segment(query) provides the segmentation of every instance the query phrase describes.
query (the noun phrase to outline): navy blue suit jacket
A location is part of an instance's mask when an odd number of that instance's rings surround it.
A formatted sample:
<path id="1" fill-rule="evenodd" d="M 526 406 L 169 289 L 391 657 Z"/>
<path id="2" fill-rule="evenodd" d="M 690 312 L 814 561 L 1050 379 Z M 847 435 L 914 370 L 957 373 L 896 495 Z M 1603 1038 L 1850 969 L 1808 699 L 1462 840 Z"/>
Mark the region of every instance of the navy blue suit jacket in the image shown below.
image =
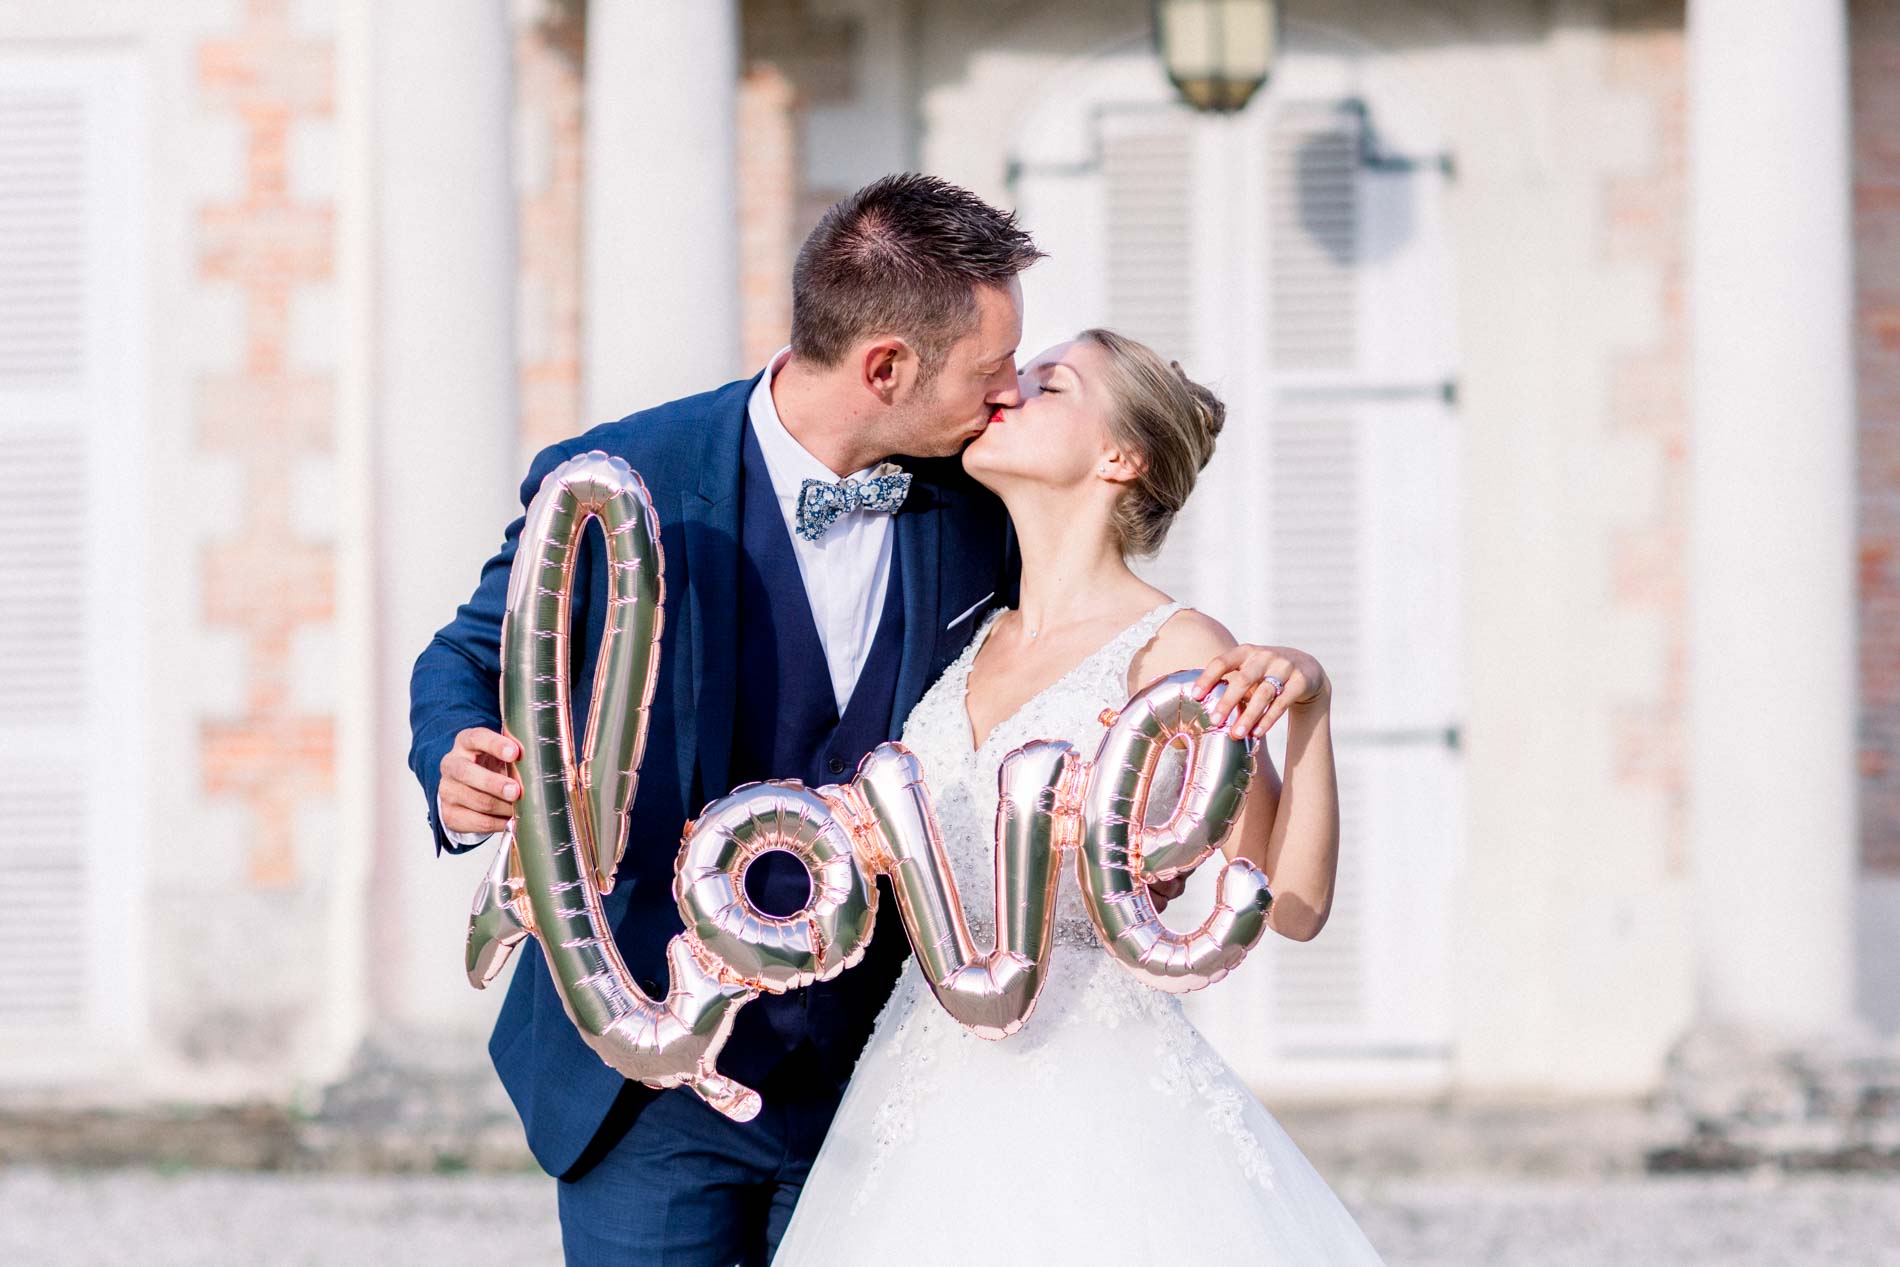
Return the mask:
<path id="1" fill-rule="evenodd" d="M 735 699 L 741 444 L 754 378 L 628 416 L 541 451 L 520 490 L 525 509 L 550 471 L 572 456 L 597 449 L 624 459 L 647 483 L 660 521 L 665 567 L 665 615 L 659 675 L 625 853 L 604 907 L 629 970 L 653 994 L 665 988 L 665 945 L 681 928 L 670 885 L 685 819 L 727 791 L 733 726 L 745 724 Z M 906 631 L 888 732 L 893 736 L 929 684 L 966 645 L 982 609 L 1015 598 L 1016 562 L 1003 507 L 952 459 L 902 460 L 913 475 L 912 491 L 894 519 Z M 585 1045 L 562 1008 L 537 944 L 526 940 L 489 1044 L 492 1060 L 522 1119 L 530 1147 L 550 1174 L 568 1172 L 592 1139 L 624 1081 Z M 499 728 L 499 646 L 507 583 L 523 519 L 507 527 L 501 549 L 485 564 L 477 590 L 416 660 L 411 680 L 411 767 L 422 784 L 438 851 L 456 852 L 435 815 L 440 763 L 462 728 Z M 606 601 L 604 543 L 592 525 L 573 580 L 574 733 L 582 734 Z"/>

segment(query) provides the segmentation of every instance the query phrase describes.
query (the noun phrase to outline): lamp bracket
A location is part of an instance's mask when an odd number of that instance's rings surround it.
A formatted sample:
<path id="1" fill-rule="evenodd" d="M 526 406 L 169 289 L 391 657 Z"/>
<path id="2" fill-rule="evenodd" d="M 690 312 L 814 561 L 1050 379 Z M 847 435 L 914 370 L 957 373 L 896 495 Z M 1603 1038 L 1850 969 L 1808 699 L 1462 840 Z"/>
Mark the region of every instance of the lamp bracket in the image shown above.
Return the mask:
<path id="1" fill-rule="evenodd" d="M 1077 160 L 1027 160 L 1012 151 L 1006 159 L 1005 177 L 1012 199 L 1017 195 L 1023 175 L 1080 176 L 1098 172 L 1103 160 L 1102 123 L 1111 116 L 1148 115 L 1179 112 L 1195 113 L 1177 102 L 1126 101 L 1099 103 L 1090 109 L 1087 133 L 1089 150 Z M 1434 169 L 1448 179 L 1457 178 L 1455 155 L 1448 150 L 1425 154 L 1406 154 L 1386 149 L 1380 140 L 1369 106 L 1362 98 L 1350 97 L 1340 100 L 1280 103 L 1278 110 L 1331 109 L 1355 116 L 1358 126 L 1358 161 L 1364 169 L 1386 173 Z"/>
<path id="2" fill-rule="evenodd" d="M 1339 103 L 1339 108 L 1357 117 L 1359 125 L 1359 160 L 1362 167 L 1379 172 L 1400 172 L 1434 168 L 1448 179 L 1456 179 L 1456 157 L 1448 150 L 1419 155 L 1402 154 L 1384 149 L 1372 119 L 1370 108 L 1362 98 L 1350 97 Z"/>

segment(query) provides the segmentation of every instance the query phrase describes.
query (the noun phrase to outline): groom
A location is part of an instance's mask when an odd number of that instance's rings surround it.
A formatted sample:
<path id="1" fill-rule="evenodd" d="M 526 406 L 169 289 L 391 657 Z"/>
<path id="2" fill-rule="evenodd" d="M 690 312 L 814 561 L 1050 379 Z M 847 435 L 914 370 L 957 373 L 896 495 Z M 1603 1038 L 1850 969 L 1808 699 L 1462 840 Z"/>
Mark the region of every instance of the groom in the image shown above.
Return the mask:
<path id="1" fill-rule="evenodd" d="M 738 783 L 776 777 L 821 784 L 846 779 L 871 747 L 894 736 L 928 685 L 961 651 L 984 610 L 1014 600 L 1017 566 L 1002 505 L 965 475 L 956 456 L 999 408 L 1020 403 L 1015 360 L 1023 320 L 1019 273 L 1042 255 L 1010 215 L 941 180 L 909 173 L 880 180 L 831 207 L 803 245 L 794 268 L 792 342 L 757 376 L 602 425 L 538 454 L 520 490 L 524 507 L 557 464 L 594 448 L 622 458 L 645 479 L 659 518 L 666 564 L 663 647 L 627 849 L 604 907 L 629 971 L 655 997 L 668 975 L 663 950 L 680 925 L 670 883 L 684 821 Z M 752 1123 L 731 1123 L 683 1087 L 659 1092 L 623 1078 L 586 1047 L 564 1011 L 536 943 L 525 942 L 489 1047 L 540 1164 L 558 1178 L 561 1229 L 568 1264 L 764 1264 L 778 1242 L 853 1066 L 908 949 L 888 891 L 865 962 L 828 983 L 755 1000 L 741 1011 L 718 1064 L 762 1093 L 765 1109 Z M 499 642 L 506 586 L 523 520 L 514 520 L 469 601 L 419 656 L 411 681 L 412 768 L 427 794 L 439 852 L 469 849 L 504 827 L 519 796 L 515 743 L 498 732 Z M 603 541 L 591 531 L 573 581 L 574 731 L 583 730 L 607 594 Z M 747 889 L 764 910 L 788 915 L 806 903 L 805 872 L 784 854 L 768 854 L 748 872 Z"/>

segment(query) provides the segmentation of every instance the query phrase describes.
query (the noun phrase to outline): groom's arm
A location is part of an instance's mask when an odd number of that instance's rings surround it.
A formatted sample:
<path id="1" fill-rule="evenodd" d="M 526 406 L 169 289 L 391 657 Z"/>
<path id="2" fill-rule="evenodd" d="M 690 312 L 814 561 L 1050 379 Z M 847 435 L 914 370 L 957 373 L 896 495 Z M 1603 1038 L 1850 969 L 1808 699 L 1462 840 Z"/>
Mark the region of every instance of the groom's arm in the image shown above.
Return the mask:
<path id="1" fill-rule="evenodd" d="M 486 837 L 451 838 L 442 825 L 439 809 L 442 760 L 454 746 L 458 734 L 472 726 L 499 731 L 500 633 L 509 577 L 526 513 L 507 526 L 501 548 L 484 566 L 476 590 L 448 625 L 439 630 L 418 658 L 412 671 L 410 718 L 412 740 L 408 764 L 423 788 L 437 852 L 462 852 Z M 571 455 L 563 443 L 543 449 L 535 458 L 519 492 L 524 511 L 549 473 Z"/>

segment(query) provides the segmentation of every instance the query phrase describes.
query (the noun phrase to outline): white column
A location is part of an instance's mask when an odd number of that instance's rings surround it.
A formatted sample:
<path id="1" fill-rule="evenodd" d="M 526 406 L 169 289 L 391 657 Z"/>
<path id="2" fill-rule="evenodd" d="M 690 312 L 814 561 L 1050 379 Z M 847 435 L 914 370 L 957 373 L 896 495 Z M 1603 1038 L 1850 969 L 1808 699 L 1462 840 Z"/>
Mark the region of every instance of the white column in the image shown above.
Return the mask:
<path id="1" fill-rule="evenodd" d="M 511 153 L 513 107 L 511 41 L 504 0 L 404 0 L 374 6 L 372 100 L 375 186 L 373 447 L 378 789 L 377 851 L 370 870 L 371 978 L 375 1009 L 383 1022 L 478 1028 L 488 1000 L 469 989 L 460 964 L 469 903 L 482 862 L 434 857 L 422 795 L 407 769 L 409 676 L 415 657 L 473 590 L 483 560 L 499 546 L 503 527 L 519 511 L 514 320 L 516 265 Z"/>
<path id="2" fill-rule="evenodd" d="M 583 262 L 584 416 L 589 425 L 718 385 L 740 374 L 735 132 L 738 49 L 737 0 L 592 0 L 587 13 Z"/>
<path id="3" fill-rule="evenodd" d="M 1855 870 L 1854 441 L 1848 84 L 1845 7 L 1841 0 L 1692 0 L 1688 7 L 1692 407 L 1689 605 L 1690 839 L 1697 911 L 1702 1019 L 1792 1041 L 1843 1028 L 1852 1020 Z"/>

